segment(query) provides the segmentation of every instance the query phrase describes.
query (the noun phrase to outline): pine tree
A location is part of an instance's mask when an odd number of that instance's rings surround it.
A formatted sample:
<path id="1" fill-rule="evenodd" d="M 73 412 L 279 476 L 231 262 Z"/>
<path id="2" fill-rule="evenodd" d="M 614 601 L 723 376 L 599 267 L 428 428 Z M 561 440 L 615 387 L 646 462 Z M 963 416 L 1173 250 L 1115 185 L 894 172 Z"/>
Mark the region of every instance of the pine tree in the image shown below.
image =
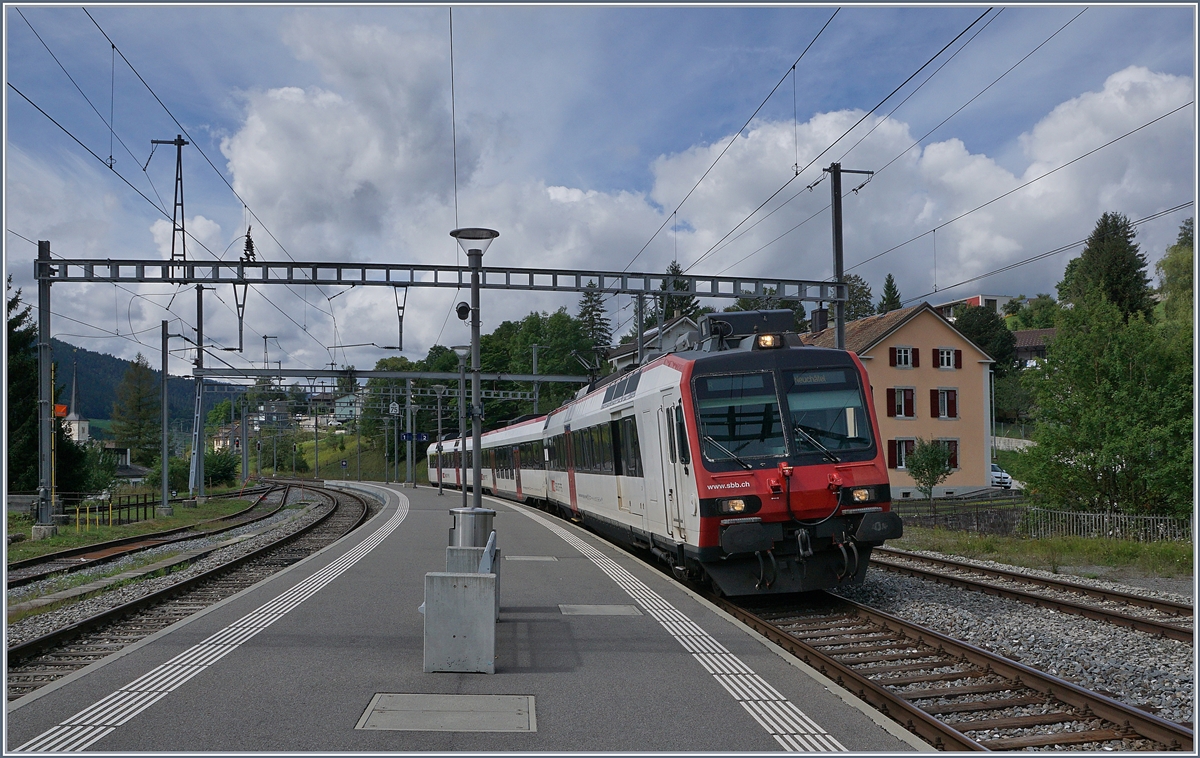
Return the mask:
<path id="1" fill-rule="evenodd" d="M 143 465 L 148 465 L 154 460 L 160 441 L 160 406 L 155 378 L 146 358 L 139 352 L 117 389 L 117 398 L 112 411 L 112 428 L 114 436 L 119 443 L 129 448 L 134 462 Z"/>
<path id="2" fill-rule="evenodd" d="M 1059 300 L 1077 303 L 1093 292 L 1101 294 L 1118 307 L 1126 319 L 1138 312 L 1150 318 L 1153 308 L 1146 259 L 1133 241 L 1135 234 L 1132 224 L 1125 215 L 1117 213 L 1103 213 L 1091 234 L 1081 255 L 1070 261 L 1058 286 Z"/>
<path id="3" fill-rule="evenodd" d="M 700 309 L 696 297 L 689 294 L 681 295 L 665 295 L 657 297 L 658 307 L 665 323 L 676 317 L 676 313 L 681 316 L 686 316 L 694 319 L 699 315 Z M 687 285 L 685 281 L 668 279 L 663 282 L 660 289 L 664 291 L 687 291 Z M 666 273 L 668 277 L 683 274 L 683 269 L 677 261 L 673 261 L 667 266 Z M 648 324 L 657 322 L 657 316 L 646 315 Z"/>
<path id="4" fill-rule="evenodd" d="M 888 273 L 886 277 L 880 302 L 877 308 L 878 314 L 884 314 L 897 309 L 901 308 L 901 296 L 892 274 Z"/>
<path id="5" fill-rule="evenodd" d="M 854 274 L 846 275 L 844 280 L 848 287 L 848 299 L 845 305 L 845 321 L 851 321 L 874 315 L 875 308 L 872 302 L 873 295 L 869 284 L 861 276 Z"/>
<path id="6" fill-rule="evenodd" d="M 10 492 L 33 492 L 39 485 L 38 459 L 38 404 L 37 327 L 33 320 L 30 306 L 21 307 L 21 290 L 12 293 L 11 275 L 6 285 L 10 295 L 7 302 L 7 366 L 8 374 L 7 399 L 8 447 L 7 451 L 8 487 Z"/>
<path id="7" fill-rule="evenodd" d="M 582 322 L 585 337 L 597 348 L 606 348 L 610 346 L 612 338 L 611 320 L 606 316 L 603 299 L 594 281 L 588 281 L 587 291 L 583 293 L 580 302 L 578 319 Z"/>

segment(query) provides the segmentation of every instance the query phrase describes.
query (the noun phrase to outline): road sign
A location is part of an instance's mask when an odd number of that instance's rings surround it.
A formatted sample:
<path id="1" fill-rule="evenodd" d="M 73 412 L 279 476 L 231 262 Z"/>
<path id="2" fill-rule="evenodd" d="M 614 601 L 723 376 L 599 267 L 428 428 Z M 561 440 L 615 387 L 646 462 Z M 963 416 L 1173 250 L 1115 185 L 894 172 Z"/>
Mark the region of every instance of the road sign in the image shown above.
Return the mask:
<path id="1" fill-rule="evenodd" d="M 347 468 L 348 464 L 347 460 L 343 459 L 339 462 L 342 468 Z"/>
<path id="2" fill-rule="evenodd" d="M 399 415 L 400 410 L 400 406 L 398 402 L 392 401 L 389 406 L 389 415 Z"/>

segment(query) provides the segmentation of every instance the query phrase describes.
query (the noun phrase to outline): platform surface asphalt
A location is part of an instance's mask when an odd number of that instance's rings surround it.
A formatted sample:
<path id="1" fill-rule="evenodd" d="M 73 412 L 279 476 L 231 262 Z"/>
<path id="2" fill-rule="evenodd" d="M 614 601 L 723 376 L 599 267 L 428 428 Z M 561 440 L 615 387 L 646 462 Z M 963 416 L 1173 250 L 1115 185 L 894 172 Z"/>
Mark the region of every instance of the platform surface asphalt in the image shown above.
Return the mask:
<path id="1" fill-rule="evenodd" d="M 444 570 L 451 514 L 462 496 L 452 490 L 375 488 L 387 501 L 382 511 L 355 533 L 286 571 L 129 649 L 8 706 L 4 752 L 105 752 L 109 753 L 510 751 L 731 752 L 894 752 L 922 750 L 921 742 L 828 683 L 654 569 L 575 525 L 531 508 L 488 498 L 502 556 L 495 673 L 423 673 L 423 574 Z"/>

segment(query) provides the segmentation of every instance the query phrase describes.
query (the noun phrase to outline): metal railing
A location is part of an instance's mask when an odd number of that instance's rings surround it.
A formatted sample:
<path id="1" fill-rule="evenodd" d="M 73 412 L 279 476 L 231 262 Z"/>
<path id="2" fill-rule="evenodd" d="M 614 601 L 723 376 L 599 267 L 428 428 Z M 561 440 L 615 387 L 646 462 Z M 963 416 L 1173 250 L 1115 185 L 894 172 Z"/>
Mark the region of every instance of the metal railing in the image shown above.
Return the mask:
<path id="1" fill-rule="evenodd" d="M 1021 523 L 1021 533 L 1032 538 L 1062 537 L 1067 536 L 1122 539 L 1142 542 L 1161 541 L 1191 541 L 1193 532 L 1191 521 L 1165 516 L 1131 515 L 1114 513 L 1084 513 L 1056 511 L 1032 507 L 1027 510 Z"/>

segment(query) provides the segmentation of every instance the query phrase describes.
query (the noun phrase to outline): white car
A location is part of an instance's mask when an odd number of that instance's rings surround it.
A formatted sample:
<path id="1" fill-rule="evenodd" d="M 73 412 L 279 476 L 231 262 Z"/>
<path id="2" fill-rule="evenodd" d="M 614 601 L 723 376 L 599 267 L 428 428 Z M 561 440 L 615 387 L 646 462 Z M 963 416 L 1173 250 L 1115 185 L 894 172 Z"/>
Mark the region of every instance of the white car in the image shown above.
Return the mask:
<path id="1" fill-rule="evenodd" d="M 995 463 L 991 464 L 990 481 L 990 485 L 994 487 L 1001 487 L 1009 490 L 1012 486 L 1012 480 L 1011 476 Z"/>

